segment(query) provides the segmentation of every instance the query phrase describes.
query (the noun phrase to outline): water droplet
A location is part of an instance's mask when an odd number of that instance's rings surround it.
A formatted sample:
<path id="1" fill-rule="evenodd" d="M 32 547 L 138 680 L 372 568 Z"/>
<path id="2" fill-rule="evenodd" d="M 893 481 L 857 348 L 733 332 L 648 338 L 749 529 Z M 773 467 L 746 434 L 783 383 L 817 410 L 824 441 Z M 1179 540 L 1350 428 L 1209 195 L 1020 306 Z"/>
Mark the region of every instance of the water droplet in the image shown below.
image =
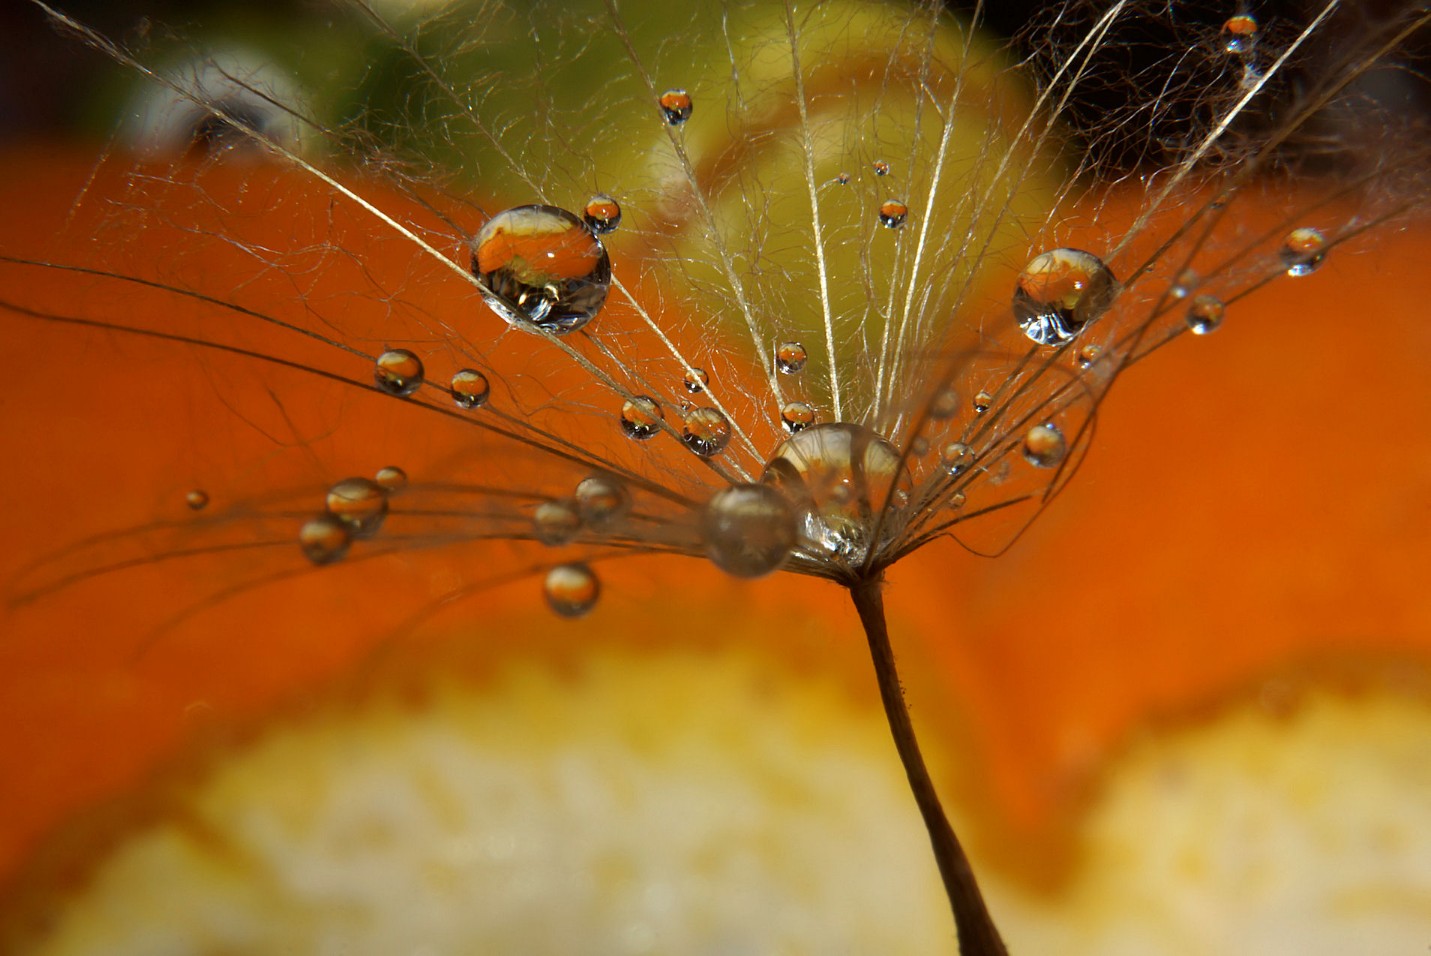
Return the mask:
<path id="1" fill-rule="evenodd" d="M 940 390 L 931 401 L 928 412 L 929 417 L 936 420 L 946 420 L 955 416 L 960 409 L 961 405 L 957 392 L 952 388 L 947 387 Z"/>
<path id="2" fill-rule="evenodd" d="M 1228 53 L 1242 55 L 1250 53 L 1255 47 L 1259 26 L 1255 18 L 1249 15 L 1237 15 L 1226 20 L 1221 29 L 1221 38 L 1224 50 Z"/>
<path id="3" fill-rule="evenodd" d="M 354 538 L 368 537 L 377 532 L 386 517 L 389 505 L 386 490 L 375 481 L 362 477 L 350 477 L 337 482 L 329 488 L 325 501 L 326 511 L 345 523 Z"/>
<path id="4" fill-rule="evenodd" d="M 891 229 L 900 227 L 905 223 L 908 213 L 907 205 L 899 201 L 891 199 L 883 202 L 879 208 L 879 220 L 882 225 Z"/>
<path id="5" fill-rule="evenodd" d="M 835 182 L 840 186 L 848 185 L 851 181 L 851 175 L 847 172 L 842 172 L 837 175 Z"/>
<path id="6" fill-rule="evenodd" d="M 1224 302 L 1212 295 L 1199 295 L 1193 299 L 1188 308 L 1186 318 L 1187 326 L 1194 334 L 1203 335 L 1216 330 L 1222 323 L 1225 312 Z"/>
<path id="7" fill-rule="evenodd" d="M 685 89 L 670 89 L 660 95 L 659 102 L 667 123 L 672 126 L 678 126 L 686 122 L 693 113 L 693 100 Z"/>
<path id="8" fill-rule="evenodd" d="M 621 412 L 621 428 L 628 437 L 638 440 L 646 440 L 654 436 L 660 429 L 660 425 L 664 418 L 664 411 L 655 399 L 644 395 L 634 397 L 624 402 Z"/>
<path id="9" fill-rule="evenodd" d="M 390 495 L 397 493 L 404 489 L 408 482 L 408 477 L 405 471 L 397 466 L 385 466 L 377 471 L 374 477 L 375 482 Z"/>
<path id="10" fill-rule="evenodd" d="M 615 199 L 605 194 L 598 194 L 587 202 L 583 210 L 583 220 L 594 233 L 601 235 L 614 231 L 620 223 L 622 216 L 621 207 Z"/>
<path id="11" fill-rule="evenodd" d="M 776 365 L 778 370 L 785 374 L 794 374 L 803 370 L 807 362 L 807 352 L 802 344 L 793 341 L 783 343 L 778 346 L 776 353 Z"/>
<path id="12" fill-rule="evenodd" d="M 974 453 L 970 446 L 962 442 L 952 442 L 943 446 L 940 451 L 941 462 L 947 473 L 951 476 L 957 476 L 967 472 L 974 462 L 975 458 Z"/>
<path id="13" fill-rule="evenodd" d="M 1169 290 L 1172 297 L 1176 299 L 1184 299 L 1195 290 L 1201 281 L 1199 276 L 1193 269 L 1185 269 L 1178 274 Z"/>
<path id="14" fill-rule="evenodd" d="M 1289 276 L 1299 277 L 1308 275 L 1315 271 L 1325 259 L 1327 242 L 1324 235 L 1317 229 L 1303 226 L 1290 232 L 1284 241 L 1280 256 Z"/>
<path id="15" fill-rule="evenodd" d="M 195 511 L 203 510 L 209 504 L 210 500 L 208 493 L 200 489 L 195 489 L 188 492 L 185 496 L 185 502 L 188 508 Z"/>
<path id="16" fill-rule="evenodd" d="M 986 391 L 981 390 L 974 397 L 972 401 L 974 411 L 979 414 L 982 414 L 990 408 L 994 400 L 993 396 Z"/>
<path id="17" fill-rule="evenodd" d="M 687 411 L 682 428 L 682 441 L 696 454 L 702 457 L 711 457 L 723 450 L 731 438 L 731 427 L 724 415 L 712 408 L 696 408 Z"/>
<path id="18" fill-rule="evenodd" d="M 852 565 L 865 561 L 874 545 L 875 525 L 880 524 L 884 541 L 894 538 L 898 521 L 879 521 L 878 514 L 887 504 L 897 511 L 908 503 L 913 483 L 898 451 L 890 443 L 863 426 L 847 423 L 827 423 L 810 427 L 785 441 L 767 465 L 761 480 L 779 490 L 796 511 L 800 536 L 811 548 L 836 555 Z"/>
<path id="19" fill-rule="evenodd" d="M 1024 458 L 1032 465 L 1042 468 L 1053 468 L 1062 461 L 1067 451 L 1066 441 L 1061 431 L 1050 422 L 1031 427 L 1025 436 L 1022 448 Z"/>
<path id="20" fill-rule="evenodd" d="M 798 541 L 796 516 L 789 502 L 776 488 L 763 484 L 741 484 L 718 491 L 709 501 L 702 516 L 701 530 L 707 554 L 717 566 L 737 577 L 756 578 L 775 571 L 784 563 Z"/>
<path id="21" fill-rule="evenodd" d="M 567 334 L 587 324 L 603 308 L 612 278 L 609 257 L 599 238 L 571 212 L 553 206 L 529 205 L 509 209 L 493 217 L 473 238 L 472 269 L 487 305 L 503 320 L 516 327 L 531 324 L 557 335 Z"/>
<path id="22" fill-rule="evenodd" d="M 882 160 L 878 160 L 871 164 L 873 171 L 876 176 L 885 176 L 889 174 L 890 170 L 890 166 L 888 162 Z"/>
<path id="23" fill-rule="evenodd" d="M 473 369 L 463 369 L 453 374 L 450 384 L 450 392 L 456 404 L 460 407 L 468 409 L 476 409 L 485 404 L 490 394 L 490 384 L 485 374 Z"/>
<path id="24" fill-rule="evenodd" d="M 684 386 L 687 392 L 693 394 L 701 393 L 709 385 L 709 377 L 706 371 L 700 368 L 693 368 L 684 375 Z"/>
<path id="25" fill-rule="evenodd" d="M 931 447 L 928 439 L 921 435 L 914 438 L 910 443 L 909 448 L 911 456 L 916 457 L 922 457 L 928 453 Z"/>
<path id="26" fill-rule="evenodd" d="M 1095 344 L 1088 344 L 1083 346 L 1078 350 L 1075 361 L 1080 368 L 1087 369 L 1091 367 L 1098 359 L 1102 354 L 1103 350 L 1102 346 Z"/>
<path id="27" fill-rule="evenodd" d="M 578 511 L 583 521 L 589 527 L 598 529 L 608 526 L 624 517 L 631 508 L 631 498 L 626 488 L 616 479 L 603 475 L 594 475 L 584 479 L 578 484 L 575 495 Z"/>
<path id="28" fill-rule="evenodd" d="M 559 615 L 570 618 L 582 617 L 593 608 L 600 595 L 600 582 L 587 565 L 580 563 L 571 563 L 556 566 L 550 569 L 544 581 L 544 592 L 549 605 Z"/>
<path id="29" fill-rule="evenodd" d="M 785 404 L 781 410 L 781 422 L 789 433 L 795 434 L 813 425 L 816 417 L 814 408 L 807 403 L 798 401 L 792 401 Z"/>
<path id="30" fill-rule="evenodd" d="M 1059 344 L 1070 340 L 1109 305 L 1117 291 L 1117 283 L 1111 272 L 1099 258 L 1085 251 L 1068 248 L 1058 248 L 1035 257 L 1019 275 L 1013 300 L 1013 310 L 1020 327 L 1028 338 L 1041 345 Z"/>
<path id="31" fill-rule="evenodd" d="M 552 546 L 566 544 L 574 538 L 583 526 L 581 516 L 574 501 L 552 500 L 539 504 L 533 514 L 533 525 L 535 536 L 541 543 Z"/>
<path id="32" fill-rule="evenodd" d="M 420 388 L 423 380 L 424 371 L 423 362 L 412 352 L 405 349 L 391 349 L 383 352 L 376 358 L 374 376 L 376 385 L 383 391 L 391 395 L 401 397 L 410 396 Z"/>
<path id="33" fill-rule="evenodd" d="M 302 551 L 309 561 L 316 565 L 325 565 L 341 559 L 346 553 L 351 542 L 351 534 L 348 525 L 336 516 L 329 514 L 323 514 L 310 519 L 303 524 L 299 532 L 299 543 Z"/>
<path id="34" fill-rule="evenodd" d="M 948 508 L 957 509 L 963 506 L 966 501 L 966 495 L 962 492 L 955 492 L 946 499 Z"/>

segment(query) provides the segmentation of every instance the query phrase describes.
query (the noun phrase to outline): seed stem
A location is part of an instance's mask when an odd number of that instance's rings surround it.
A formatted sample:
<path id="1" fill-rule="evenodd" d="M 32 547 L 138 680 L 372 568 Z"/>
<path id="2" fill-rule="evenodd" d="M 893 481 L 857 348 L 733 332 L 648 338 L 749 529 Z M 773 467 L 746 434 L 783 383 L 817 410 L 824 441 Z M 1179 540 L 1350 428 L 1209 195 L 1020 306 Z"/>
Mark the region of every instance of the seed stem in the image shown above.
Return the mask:
<path id="1" fill-rule="evenodd" d="M 850 584 L 853 602 L 864 627 L 887 720 L 912 792 L 924 821 L 953 915 L 958 936 L 960 956 L 1007 956 L 1007 952 L 985 904 L 969 861 L 944 811 L 919 748 L 901 686 L 888 633 L 881 591 L 884 582 L 880 574 Z"/>

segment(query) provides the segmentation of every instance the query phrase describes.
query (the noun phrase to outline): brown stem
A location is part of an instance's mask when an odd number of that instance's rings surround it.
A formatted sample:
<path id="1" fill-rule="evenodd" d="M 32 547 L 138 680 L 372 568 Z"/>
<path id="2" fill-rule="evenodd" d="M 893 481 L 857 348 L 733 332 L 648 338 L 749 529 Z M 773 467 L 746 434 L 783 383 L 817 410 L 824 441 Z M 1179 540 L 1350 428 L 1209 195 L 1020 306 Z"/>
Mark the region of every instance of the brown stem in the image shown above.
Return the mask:
<path id="1" fill-rule="evenodd" d="M 924 821 L 954 917 L 961 956 L 1007 956 L 1007 952 L 985 904 L 969 862 L 945 814 L 921 753 L 904 699 L 888 634 L 881 592 L 882 577 L 855 582 L 850 588 L 854 604 L 864 627 L 887 720 L 911 789 Z"/>

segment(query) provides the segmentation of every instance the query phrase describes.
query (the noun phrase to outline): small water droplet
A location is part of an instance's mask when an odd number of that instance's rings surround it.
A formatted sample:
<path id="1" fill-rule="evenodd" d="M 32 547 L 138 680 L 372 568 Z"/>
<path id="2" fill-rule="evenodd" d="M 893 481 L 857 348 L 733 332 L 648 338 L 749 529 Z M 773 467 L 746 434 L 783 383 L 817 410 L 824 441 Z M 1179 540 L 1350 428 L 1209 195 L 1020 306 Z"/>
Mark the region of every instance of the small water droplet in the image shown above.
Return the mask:
<path id="1" fill-rule="evenodd" d="M 1225 52 L 1240 55 L 1248 54 L 1255 48 L 1259 26 L 1255 18 L 1249 15 L 1237 15 L 1226 20 L 1221 29 L 1221 39 Z"/>
<path id="2" fill-rule="evenodd" d="M 737 577 L 754 578 L 774 572 L 784 563 L 798 541 L 797 520 L 790 504 L 778 490 L 766 484 L 740 484 L 718 491 L 707 504 L 702 517 L 701 530 L 707 554 L 717 566 Z"/>
<path id="3" fill-rule="evenodd" d="M 600 595 L 600 582 L 588 566 L 582 563 L 570 563 L 556 566 L 548 571 L 544 583 L 544 592 L 549 606 L 559 615 L 570 618 L 582 617 L 593 608 Z"/>
<path id="4" fill-rule="evenodd" d="M 1193 299 L 1188 308 L 1186 319 L 1187 326 L 1194 334 L 1203 335 L 1216 330 L 1222 323 L 1225 312 L 1224 302 L 1212 295 L 1199 295 Z"/>
<path id="5" fill-rule="evenodd" d="M 1032 465 L 1042 468 L 1053 468 L 1062 461 L 1067 451 L 1066 441 L 1061 431 L 1052 422 L 1031 427 L 1025 436 L 1022 448 L 1024 458 Z"/>
<path id="6" fill-rule="evenodd" d="M 695 394 L 703 392 L 709 383 L 708 373 L 702 368 L 693 368 L 685 374 L 683 381 L 685 389 L 688 393 Z"/>
<path id="7" fill-rule="evenodd" d="M 1201 281 L 1199 276 L 1193 269 L 1185 269 L 1178 274 L 1169 290 L 1172 297 L 1176 299 L 1184 299 L 1195 290 Z"/>
<path id="8" fill-rule="evenodd" d="M 593 475 L 582 480 L 577 486 L 575 496 L 578 511 L 585 526 L 600 530 L 618 521 L 628 513 L 632 503 L 630 495 L 624 485 L 614 478 L 603 475 Z"/>
<path id="9" fill-rule="evenodd" d="M 686 122 L 693 113 L 693 100 L 685 89 L 670 89 L 661 94 L 659 102 L 667 123 L 672 126 L 678 126 Z"/>
<path id="10" fill-rule="evenodd" d="M 456 404 L 464 409 L 476 409 L 485 404 L 490 394 L 490 384 L 485 374 L 473 369 L 463 369 L 453 374 L 450 384 L 450 393 Z"/>
<path id="11" fill-rule="evenodd" d="M 778 346 L 776 353 L 776 366 L 779 371 L 785 374 L 792 374 L 799 373 L 806 365 L 808 357 L 804 346 L 800 343 L 791 341 L 782 343 Z"/>
<path id="12" fill-rule="evenodd" d="M 610 259 L 601 241 L 583 221 L 567 210 L 545 205 L 526 205 L 502 211 L 484 225 L 472 242 L 472 269 L 488 307 L 506 322 L 519 328 L 530 323 L 559 336 L 585 326 L 603 307 L 611 282 Z"/>
<path id="13" fill-rule="evenodd" d="M 642 395 L 634 397 L 624 402 L 621 412 L 621 426 L 624 433 L 630 438 L 644 441 L 656 435 L 664 418 L 664 413 L 658 402 L 651 397 Z"/>
<path id="14" fill-rule="evenodd" d="M 807 403 L 798 401 L 792 401 L 785 404 L 781 410 L 781 421 L 787 431 L 792 434 L 798 433 L 814 424 L 816 415 L 812 406 Z"/>
<path id="15" fill-rule="evenodd" d="M 940 451 L 940 460 L 947 473 L 951 476 L 957 476 L 967 472 L 974 462 L 974 454 L 970 446 L 962 442 L 952 442 L 943 446 Z"/>
<path id="16" fill-rule="evenodd" d="M 940 390 L 931 401 L 928 411 L 929 417 L 936 420 L 947 420 L 957 415 L 961 407 L 961 403 L 957 393 L 952 387 L 947 387 Z"/>
<path id="17" fill-rule="evenodd" d="M 601 235 L 614 231 L 621 223 L 622 213 L 620 205 L 614 198 L 604 194 L 599 194 L 589 199 L 583 210 L 583 220 L 594 233 Z"/>
<path id="18" fill-rule="evenodd" d="M 533 525 L 535 536 L 541 543 L 551 546 L 561 545 L 570 542 L 582 528 L 582 520 L 576 504 L 572 501 L 560 500 L 553 500 L 540 503 L 533 512 Z"/>
<path id="19" fill-rule="evenodd" d="M 195 511 L 203 510 L 209 504 L 210 500 L 208 493 L 200 489 L 195 489 L 188 492 L 185 496 L 185 502 L 188 508 Z"/>
<path id="20" fill-rule="evenodd" d="M 920 435 L 913 438 L 909 446 L 911 456 L 916 457 L 922 457 L 930 452 L 930 441 L 924 436 Z"/>
<path id="21" fill-rule="evenodd" d="M 879 220 L 882 225 L 891 229 L 900 227 L 905 223 L 908 213 L 908 208 L 906 204 L 897 200 L 890 199 L 883 202 L 879 208 Z"/>
<path id="22" fill-rule="evenodd" d="M 888 162 L 882 160 L 878 160 L 872 163 L 872 167 L 873 171 L 876 176 L 885 176 L 889 174 L 890 170 L 890 166 Z"/>
<path id="23" fill-rule="evenodd" d="M 309 561 L 316 565 L 325 565 L 341 559 L 346 553 L 351 542 L 351 534 L 348 525 L 336 516 L 329 514 L 323 514 L 310 519 L 303 524 L 299 532 L 299 543 L 302 551 Z"/>
<path id="24" fill-rule="evenodd" d="M 390 495 L 402 491 L 408 483 L 408 477 L 405 471 L 397 466 L 385 466 L 377 471 L 374 477 L 375 482 Z"/>
<path id="25" fill-rule="evenodd" d="M 1317 229 L 1309 227 L 1296 228 L 1287 235 L 1280 252 L 1280 257 L 1289 276 L 1299 277 L 1308 275 L 1315 271 L 1325 259 L 1327 242 L 1324 235 Z"/>
<path id="26" fill-rule="evenodd" d="M 977 414 L 982 414 L 990 408 L 994 400 L 992 395 L 986 391 L 981 390 L 973 398 L 972 403 L 974 410 Z"/>
<path id="27" fill-rule="evenodd" d="M 703 457 L 713 457 L 725 448 L 731 436 L 731 427 L 724 415 L 714 408 L 695 408 L 687 411 L 682 428 L 682 441 L 697 455 Z"/>
<path id="28" fill-rule="evenodd" d="M 1095 344 L 1088 344 L 1081 347 L 1078 351 L 1075 359 L 1076 363 L 1080 368 L 1085 369 L 1091 368 L 1102 354 L 1103 350 L 1102 346 Z"/>
<path id="29" fill-rule="evenodd" d="M 1013 300 L 1013 310 L 1020 327 L 1028 338 L 1041 345 L 1056 345 L 1070 340 L 1110 305 L 1117 291 L 1117 282 L 1109 269 L 1099 258 L 1085 251 L 1068 248 L 1058 248 L 1035 257 L 1019 275 Z"/>
<path id="30" fill-rule="evenodd" d="M 424 372 L 423 362 L 412 352 L 405 349 L 391 349 L 385 351 L 378 356 L 375 363 L 374 380 L 379 389 L 393 396 L 402 397 L 410 396 L 418 390 L 422 384 Z"/>
<path id="31" fill-rule="evenodd" d="M 966 501 L 966 495 L 962 492 L 955 492 L 947 498 L 947 506 L 952 509 L 957 509 L 963 506 Z"/>
<path id="32" fill-rule="evenodd" d="M 364 477 L 350 477 L 337 482 L 329 488 L 325 501 L 326 511 L 345 523 L 354 538 L 368 537 L 376 533 L 381 526 L 388 512 L 388 502 L 387 491 L 375 481 Z"/>
<path id="33" fill-rule="evenodd" d="M 835 182 L 840 186 L 848 185 L 851 181 L 851 175 L 847 172 L 842 172 L 837 175 Z"/>

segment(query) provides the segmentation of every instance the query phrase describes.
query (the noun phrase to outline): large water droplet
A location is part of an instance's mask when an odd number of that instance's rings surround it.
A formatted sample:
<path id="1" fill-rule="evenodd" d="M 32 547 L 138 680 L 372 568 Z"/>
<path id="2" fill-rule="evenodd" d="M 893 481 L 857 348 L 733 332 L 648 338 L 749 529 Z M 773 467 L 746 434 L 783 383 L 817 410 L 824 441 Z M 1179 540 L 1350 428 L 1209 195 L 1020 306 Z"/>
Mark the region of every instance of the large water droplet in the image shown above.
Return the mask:
<path id="1" fill-rule="evenodd" d="M 1296 228 L 1286 236 L 1280 252 L 1280 256 L 1289 276 L 1299 277 L 1308 275 L 1315 271 L 1325 259 L 1327 242 L 1324 235 L 1317 229 L 1308 227 Z"/>
<path id="2" fill-rule="evenodd" d="M 907 219 L 908 211 L 907 205 L 900 201 L 891 199 L 883 202 L 879 208 L 879 222 L 887 228 L 897 228 L 903 225 Z"/>
<path id="3" fill-rule="evenodd" d="M 1256 19 L 1249 15 L 1237 15 L 1226 20 L 1221 29 L 1221 41 L 1226 52 L 1231 54 L 1244 55 L 1252 52 L 1256 44 L 1259 25 Z"/>
<path id="4" fill-rule="evenodd" d="M 1019 275 L 1013 300 L 1013 312 L 1025 335 L 1038 344 L 1047 345 L 1069 341 L 1110 304 L 1117 290 L 1117 283 L 1111 272 L 1099 258 L 1085 251 L 1068 248 L 1058 248 L 1035 257 Z"/>
<path id="5" fill-rule="evenodd" d="M 621 426 L 624 433 L 631 438 L 643 441 L 653 437 L 660 429 L 661 423 L 664 419 L 664 412 L 656 400 L 648 396 L 635 396 L 623 403 L 621 414 Z"/>
<path id="6" fill-rule="evenodd" d="M 1224 302 L 1212 295 L 1198 295 L 1189 305 L 1186 317 L 1187 326 L 1194 334 L 1203 335 L 1216 330 L 1222 323 L 1225 312 Z"/>
<path id="7" fill-rule="evenodd" d="M 388 502 L 387 491 L 375 481 L 362 477 L 350 477 L 337 482 L 329 488 L 325 501 L 326 511 L 346 524 L 353 537 L 358 538 L 371 536 L 379 529 L 388 512 Z"/>
<path id="8" fill-rule="evenodd" d="M 554 500 L 543 502 L 537 506 L 533 514 L 533 527 L 536 538 L 543 544 L 554 546 L 565 544 L 572 540 L 581 529 L 582 523 L 581 517 L 574 502 Z"/>
<path id="9" fill-rule="evenodd" d="M 762 481 L 779 490 L 797 513 L 799 535 L 812 549 L 836 555 L 851 565 L 863 562 L 869 555 L 880 510 L 887 505 L 897 510 L 908 503 L 912 482 L 896 448 L 865 427 L 847 423 L 827 423 L 810 427 L 785 441 L 765 468 Z M 882 526 L 886 535 L 895 533 L 888 519 Z"/>
<path id="10" fill-rule="evenodd" d="M 580 617 L 589 612 L 598 600 L 600 593 L 600 582 L 587 565 L 580 563 L 570 563 L 556 566 L 550 569 L 544 581 L 544 592 L 549 605 L 559 615 L 570 618 Z"/>
<path id="11" fill-rule="evenodd" d="M 692 367 L 684 376 L 683 383 L 687 393 L 696 394 L 703 392 L 709 384 L 709 375 L 704 369 Z"/>
<path id="12" fill-rule="evenodd" d="M 490 394 L 490 384 L 487 378 L 482 372 L 472 369 L 464 369 L 454 373 L 450 382 L 450 392 L 455 403 L 460 407 L 467 409 L 476 409 L 485 404 Z"/>
<path id="13" fill-rule="evenodd" d="M 405 488 L 408 482 L 408 477 L 405 471 L 397 466 L 385 466 L 377 471 L 374 477 L 376 483 L 391 495 L 401 491 Z"/>
<path id="14" fill-rule="evenodd" d="M 402 397 L 410 396 L 420 388 L 423 380 L 424 371 L 423 362 L 412 352 L 405 349 L 389 349 L 380 354 L 376 359 L 374 373 L 374 380 L 379 389 L 391 395 Z"/>
<path id="15" fill-rule="evenodd" d="M 598 194 L 587 202 L 583 210 L 583 220 L 594 233 L 601 235 L 614 231 L 620 223 L 622 216 L 622 211 L 618 202 L 608 195 Z"/>
<path id="16" fill-rule="evenodd" d="M 785 374 L 794 374 L 800 372 L 807 365 L 808 355 L 802 343 L 790 341 L 782 343 L 776 349 L 776 366 L 779 371 Z"/>
<path id="17" fill-rule="evenodd" d="M 712 457 L 724 449 L 728 443 L 731 436 L 731 427 L 724 415 L 714 408 L 695 408 L 687 412 L 682 427 L 682 440 L 693 452 L 702 457 Z"/>
<path id="18" fill-rule="evenodd" d="M 1067 451 L 1066 441 L 1061 431 L 1050 422 L 1031 427 L 1025 435 L 1022 448 L 1023 457 L 1032 465 L 1042 468 L 1051 468 L 1057 466 L 1063 459 Z"/>
<path id="19" fill-rule="evenodd" d="M 702 515 L 701 531 L 707 554 L 717 566 L 737 577 L 750 578 L 760 577 L 779 569 L 793 550 L 798 540 L 796 516 L 789 502 L 775 487 L 762 484 L 742 484 L 721 490 L 712 497 Z"/>
<path id="20" fill-rule="evenodd" d="M 952 442 L 943 446 L 940 451 L 940 460 L 947 473 L 951 476 L 957 476 L 966 472 L 973 464 L 975 456 L 971 447 L 964 442 Z"/>
<path id="21" fill-rule="evenodd" d="M 611 280 L 610 260 L 602 243 L 581 219 L 565 209 L 543 205 L 529 205 L 509 209 L 493 217 L 473 239 L 472 268 L 488 306 L 502 319 L 515 327 L 532 324 L 560 336 L 583 327 L 598 313 L 606 300 Z"/>
<path id="22" fill-rule="evenodd" d="M 693 112 L 693 100 L 685 89 L 670 89 L 661 94 L 659 103 L 667 123 L 672 126 L 678 126 L 686 122 L 691 116 Z"/>
<path id="23" fill-rule="evenodd" d="M 349 526 L 339 518 L 330 514 L 323 514 L 310 519 L 303 524 L 298 534 L 300 548 L 309 561 L 316 565 L 325 565 L 341 559 L 346 553 L 351 541 Z"/>
<path id="24" fill-rule="evenodd" d="M 781 410 L 781 421 L 786 430 L 792 434 L 800 432 L 814 424 L 816 415 L 813 407 L 807 403 L 798 401 L 793 401 L 785 404 Z"/>
<path id="25" fill-rule="evenodd" d="M 622 483 L 606 475 L 594 475 L 584 479 L 578 484 L 575 495 L 578 510 L 584 523 L 594 529 L 604 528 L 624 517 L 631 507 L 631 497 Z"/>
<path id="26" fill-rule="evenodd" d="M 185 502 L 188 508 L 192 510 L 197 511 L 204 509 L 209 504 L 210 500 L 208 493 L 200 489 L 195 489 L 188 492 L 185 496 Z"/>

